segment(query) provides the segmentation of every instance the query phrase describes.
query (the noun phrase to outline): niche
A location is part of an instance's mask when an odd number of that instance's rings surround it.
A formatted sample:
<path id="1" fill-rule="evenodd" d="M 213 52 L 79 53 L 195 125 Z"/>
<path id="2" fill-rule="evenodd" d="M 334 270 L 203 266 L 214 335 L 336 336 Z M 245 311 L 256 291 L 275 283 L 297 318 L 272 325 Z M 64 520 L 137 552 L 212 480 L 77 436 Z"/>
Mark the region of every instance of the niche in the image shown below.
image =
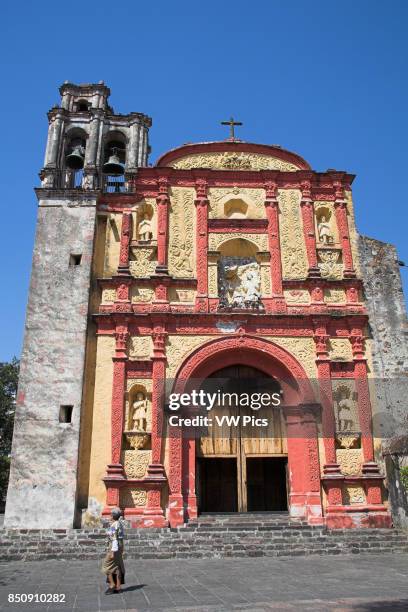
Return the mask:
<path id="1" fill-rule="evenodd" d="M 334 227 L 333 216 L 332 212 L 329 207 L 322 206 L 317 209 L 315 214 L 316 224 L 317 246 L 320 247 L 330 246 L 336 243 L 335 236 L 335 232 Z"/>
<path id="2" fill-rule="evenodd" d="M 132 449 L 146 449 L 150 442 L 150 417 L 151 393 L 147 391 L 146 387 L 140 383 L 133 385 L 128 394 L 127 427 L 125 433 L 127 441 Z"/>
<path id="3" fill-rule="evenodd" d="M 136 214 L 136 222 L 135 226 L 136 232 L 136 238 L 138 242 L 146 243 L 150 243 L 154 238 L 153 220 L 154 212 L 153 207 L 149 204 L 145 203 L 138 208 Z"/>
<path id="4" fill-rule="evenodd" d="M 224 203 L 224 213 L 225 217 L 232 219 L 242 219 L 247 217 L 248 208 L 248 204 L 246 204 L 243 200 L 239 199 L 231 199 Z"/>
<path id="5" fill-rule="evenodd" d="M 257 260 L 258 246 L 248 240 L 240 238 L 236 238 L 227 241 L 220 246 L 220 254 L 218 262 L 218 293 L 220 301 L 219 306 L 220 310 L 241 309 L 248 309 L 255 310 L 263 309 L 261 298 L 261 267 Z"/>

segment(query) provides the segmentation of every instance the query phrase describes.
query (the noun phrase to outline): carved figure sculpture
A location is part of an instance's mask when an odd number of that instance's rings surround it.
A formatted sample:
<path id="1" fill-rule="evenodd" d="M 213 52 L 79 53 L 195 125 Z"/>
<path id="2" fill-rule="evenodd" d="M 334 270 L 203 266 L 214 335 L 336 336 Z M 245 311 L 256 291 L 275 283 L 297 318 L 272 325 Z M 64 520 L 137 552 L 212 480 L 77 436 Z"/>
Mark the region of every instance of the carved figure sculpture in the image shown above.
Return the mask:
<path id="1" fill-rule="evenodd" d="M 247 264 L 231 266 L 225 267 L 225 277 L 223 289 L 224 297 L 223 306 L 238 308 L 257 309 L 261 306 L 260 277 L 259 265 L 255 262 Z"/>
<path id="2" fill-rule="evenodd" d="M 320 219 L 318 223 L 318 230 L 319 240 L 322 244 L 327 245 L 333 243 L 333 235 L 325 216 L 323 215 Z"/>
<path id="3" fill-rule="evenodd" d="M 191 253 L 189 253 L 184 245 L 181 245 L 173 248 L 175 256 L 175 267 L 177 271 L 186 273 L 187 274 L 191 273 L 192 269 L 191 258 Z"/>
<path id="4" fill-rule="evenodd" d="M 138 431 L 145 432 L 147 429 L 147 401 L 144 394 L 140 392 L 136 394 L 136 399 L 133 403 L 133 411 L 132 415 L 133 431 Z"/>
<path id="5" fill-rule="evenodd" d="M 147 214 L 145 214 L 142 220 L 139 222 L 138 227 L 138 232 L 139 240 L 147 242 L 153 239 L 152 226 L 151 220 Z"/>
<path id="6" fill-rule="evenodd" d="M 338 419 L 339 431 L 352 431 L 354 423 L 352 416 L 352 403 L 344 392 L 338 402 Z"/>

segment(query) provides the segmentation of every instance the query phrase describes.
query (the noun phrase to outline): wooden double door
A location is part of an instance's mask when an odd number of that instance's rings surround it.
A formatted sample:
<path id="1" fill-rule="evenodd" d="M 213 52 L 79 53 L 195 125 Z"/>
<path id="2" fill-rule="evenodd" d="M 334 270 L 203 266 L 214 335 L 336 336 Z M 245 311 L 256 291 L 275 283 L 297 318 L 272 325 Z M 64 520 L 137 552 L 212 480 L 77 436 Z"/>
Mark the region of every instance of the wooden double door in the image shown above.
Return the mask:
<path id="1" fill-rule="evenodd" d="M 196 488 L 200 512 L 287 511 L 287 451 L 284 421 L 280 407 L 262 407 L 256 410 L 238 403 L 227 406 L 217 405 L 211 410 L 210 415 L 214 423 L 197 442 Z M 239 394 L 279 393 L 279 385 L 259 370 L 241 365 L 236 365 L 215 372 L 207 381 L 205 387 L 212 392 L 216 389 L 223 393 Z M 252 418 L 267 421 L 267 426 L 258 426 L 253 424 Z M 251 416 L 251 422 L 244 424 L 244 416 Z M 219 422 L 214 421 L 216 416 L 220 418 Z"/>

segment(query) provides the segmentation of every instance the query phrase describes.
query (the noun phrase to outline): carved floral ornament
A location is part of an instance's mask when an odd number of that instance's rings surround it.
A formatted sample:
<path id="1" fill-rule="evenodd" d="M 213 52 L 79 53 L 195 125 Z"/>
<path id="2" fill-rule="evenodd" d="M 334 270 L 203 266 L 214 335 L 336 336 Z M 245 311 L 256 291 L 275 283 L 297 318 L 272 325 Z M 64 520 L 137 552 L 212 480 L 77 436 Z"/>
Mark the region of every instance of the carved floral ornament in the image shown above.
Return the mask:
<path id="1" fill-rule="evenodd" d="M 291 163 L 271 156 L 257 153 L 235 152 L 229 152 L 217 153 L 199 153 L 189 155 L 180 159 L 176 159 L 168 164 L 172 167 L 178 169 L 206 168 L 215 169 L 250 170 L 265 170 L 296 171 L 300 168 Z"/>

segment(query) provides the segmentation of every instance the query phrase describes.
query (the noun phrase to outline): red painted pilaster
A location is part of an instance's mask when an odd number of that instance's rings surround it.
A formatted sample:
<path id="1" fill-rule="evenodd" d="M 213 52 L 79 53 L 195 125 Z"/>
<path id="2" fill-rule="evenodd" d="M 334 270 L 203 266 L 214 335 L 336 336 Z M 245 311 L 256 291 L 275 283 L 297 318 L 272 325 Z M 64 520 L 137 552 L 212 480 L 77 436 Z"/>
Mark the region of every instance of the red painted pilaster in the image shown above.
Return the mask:
<path id="1" fill-rule="evenodd" d="M 279 228 L 279 207 L 276 195 L 276 183 L 272 182 L 265 183 L 266 194 L 265 205 L 268 224 L 268 237 L 269 249 L 271 257 L 270 262 L 270 269 L 272 296 L 283 300 L 282 273 Z"/>
<path id="2" fill-rule="evenodd" d="M 284 412 L 286 421 L 288 452 L 288 464 L 290 479 L 290 491 L 289 495 L 291 516 L 307 519 L 310 524 L 319 524 L 323 523 L 320 489 L 320 479 L 319 456 L 315 410 L 319 407 L 314 406 L 303 405 L 305 406 L 285 407 Z"/>
<path id="3" fill-rule="evenodd" d="M 335 213 L 339 235 L 342 247 L 344 271 L 344 277 L 354 278 L 355 274 L 353 263 L 348 222 L 347 217 L 347 204 L 344 198 L 344 189 L 340 182 L 335 181 L 333 184 L 335 191 Z"/>
<path id="4" fill-rule="evenodd" d="M 126 385 L 126 375 L 127 343 L 129 335 L 127 324 L 116 325 L 115 334 L 116 345 L 115 348 L 115 356 L 112 358 L 114 363 L 113 374 L 112 399 L 111 408 L 111 462 L 107 467 L 107 471 L 105 479 L 107 488 L 107 507 L 102 514 L 109 514 L 109 507 L 115 506 L 119 506 L 119 481 L 123 481 L 124 477 L 123 465 L 121 463 L 122 437 L 124 426 L 124 401 Z"/>
<path id="5" fill-rule="evenodd" d="M 147 472 L 147 476 L 151 482 L 157 481 L 158 486 L 165 480 L 165 471 L 162 461 L 163 439 L 163 418 L 165 394 L 166 361 L 165 346 L 165 342 L 166 334 L 164 329 L 161 325 L 156 324 L 152 335 L 153 341 L 152 372 L 152 425 L 151 438 L 152 454 L 151 463 L 148 467 Z M 149 517 L 143 521 L 144 526 L 151 526 L 158 527 L 167 525 L 161 502 L 161 488 L 159 486 L 148 489 L 147 502 L 144 512 L 144 516 Z"/>
<path id="6" fill-rule="evenodd" d="M 196 258 L 197 262 L 197 287 L 196 310 L 203 312 L 208 310 L 208 259 L 207 255 L 208 249 L 208 207 L 209 203 L 207 197 L 207 182 L 203 179 L 196 180 L 196 197 L 195 201 L 196 211 L 196 242 L 197 254 Z"/>
<path id="7" fill-rule="evenodd" d="M 123 211 L 122 220 L 121 237 L 120 248 L 120 252 L 118 270 L 118 275 L 129 275 L 129 248 L 132 235 L 132 213 L 128 210 Z"/>
<path id="8" fill-rule="evenodd" d="M 308 260 L 309 270 L 309 277 L 320 277 L 320 271 L 317 263 L 316 242 L 314 212 L 314 207 L 311 195 L 311 182 L 306 180 L 301 182 L 302 198 L 301 203 L 301 207 L 303 226 L 303 230 Z"/>
<path id="9" fill-rule="evenodd" d="M 156 273 L 161 273 L 168 274 L 167 262 L 168 252 L 167 254 L 168 238 L 168 225 L 169 207 L 168 184 L 168 179 L 165 177 L 159 177 L 158 181 L 159 185 L 159 193 L 156 199 L 158 207 L 158 225 L 157 248 L 157 260 Z"/>

